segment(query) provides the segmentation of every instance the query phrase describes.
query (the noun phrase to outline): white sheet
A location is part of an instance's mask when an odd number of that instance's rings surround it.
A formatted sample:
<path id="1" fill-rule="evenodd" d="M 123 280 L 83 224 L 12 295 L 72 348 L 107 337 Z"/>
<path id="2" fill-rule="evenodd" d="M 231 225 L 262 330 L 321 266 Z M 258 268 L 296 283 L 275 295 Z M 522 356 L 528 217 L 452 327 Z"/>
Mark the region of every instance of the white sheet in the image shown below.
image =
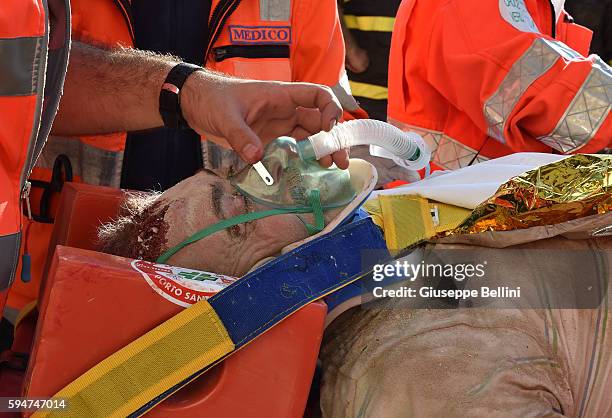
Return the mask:
<path id="1" fill-rule="evenodd" d="M 534 168 L 566 158 L 568 156 L 561 155 L 538 153 L 518 153 L 491 160 L 457 170 L 449 172 L 408 185 L 388 190 L 374 192 L 372 196 L 397 194 L 418 195 L 429 199 L 462 207 L 472 209 L 493 195 L 501 185 L 511 178 Z"/>

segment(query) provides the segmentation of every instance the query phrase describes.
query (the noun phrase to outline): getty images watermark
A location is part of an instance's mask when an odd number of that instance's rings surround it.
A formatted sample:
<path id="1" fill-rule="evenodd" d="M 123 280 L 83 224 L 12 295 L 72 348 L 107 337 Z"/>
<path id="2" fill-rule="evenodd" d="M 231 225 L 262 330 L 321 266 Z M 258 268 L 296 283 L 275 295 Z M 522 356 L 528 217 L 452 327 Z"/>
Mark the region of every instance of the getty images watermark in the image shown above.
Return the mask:
<path id="1" fill-rule="evenodd" d="M 521 287 L 474 285 L 474 280 L 485 278 L 488 262 L 455 264 L 429 263 L 422 261 L 418 263 L 397 260 L 393 263 L 383 264 L 376 264 L 373 269 L 372 280 L 381 284 L 372 286 L 371 290 L 373 298 L 447 298 L 459 300 L 465 300 L 471 298 L 521 298 Z M 428 281 L 434 280 L 438 281 L 442 279 L 449 279 L 459 283 L 470 281 L 470 287 L 458 288 L 442 288 L 431 285 Z M 394 286 L 382 286 L 399 282 L 409 282 L 414 285 Z"/>
<path id="2" fill-rule="evenodd" d="M 439 249 L 432 246 L 423 246 L 383 263 L 388 255 L 374 251 L 362 253 L 363 266 L 370 272 L 360 283 L 361 303 L 373 308 L 402 309 L 406 308 L 427 309 L 479 308 L 522 309 L 540 308 L 549 309 L 595 309 L 605 300 L 612 300 L 612 288 L 608 282 L 612 265 L 612 253 L 606 249 L 571 250 L 522 248 L 518 249 L 476 248 Z"/>

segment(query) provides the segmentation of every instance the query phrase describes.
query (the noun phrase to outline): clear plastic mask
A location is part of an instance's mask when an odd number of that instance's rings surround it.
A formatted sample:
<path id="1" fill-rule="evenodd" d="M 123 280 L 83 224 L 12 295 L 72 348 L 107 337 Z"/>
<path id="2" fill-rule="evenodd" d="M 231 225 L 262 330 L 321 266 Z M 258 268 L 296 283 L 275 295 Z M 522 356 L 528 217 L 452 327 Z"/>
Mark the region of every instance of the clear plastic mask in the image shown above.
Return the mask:
<path id="1" fill-rule="evenodd" d="M 341 170 L 335 167 L 327 168 L 321 167 L 317 161 L 303 161 L 299 156 L 295 139 L 287 137 L 281 137 L 270 143 L 266 148 L 262 163 L 274 180 L 273 185 L 267 185 L 254 167 L 250 166 L 230 178 L 232 185 L 255 202 L 274 208 L 297 209 L 310 206 L 309 199 L 313 190 L 319 190 L 322 208 L 333 208 L 346 205 L 355 198 L 356 194 L 351 184 L 350 177 L 348 170 Z"/>

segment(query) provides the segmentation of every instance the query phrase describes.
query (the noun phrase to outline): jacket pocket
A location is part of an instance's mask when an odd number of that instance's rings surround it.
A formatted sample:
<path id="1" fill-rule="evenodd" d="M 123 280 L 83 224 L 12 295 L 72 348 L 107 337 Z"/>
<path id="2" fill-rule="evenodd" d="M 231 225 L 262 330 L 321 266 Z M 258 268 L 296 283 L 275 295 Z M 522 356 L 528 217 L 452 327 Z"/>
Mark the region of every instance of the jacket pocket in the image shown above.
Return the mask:
<path id="1" fill-rule="evenodd" d="M 292 81 L 292 75 L 290 59 L 290 49 L 289 45 L 227 45 L 218 47 L 213 49 L 213 53 L 215 60 L 209 67 L 223 73 L 240 77 L 261 80 Z"/>

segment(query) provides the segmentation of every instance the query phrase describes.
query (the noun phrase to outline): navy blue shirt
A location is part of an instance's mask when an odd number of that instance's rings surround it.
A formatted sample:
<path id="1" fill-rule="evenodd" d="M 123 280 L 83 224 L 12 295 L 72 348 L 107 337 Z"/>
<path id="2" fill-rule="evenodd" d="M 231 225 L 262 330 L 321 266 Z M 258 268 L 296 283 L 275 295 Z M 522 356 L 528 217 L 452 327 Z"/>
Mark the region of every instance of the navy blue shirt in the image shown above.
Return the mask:
<path id="1" fill-rule="evenodd" d="M 161 128 L 145 132 L 129 133 L 127 137 L 122 171 L 121 188 L 137 190 L 165 190 L 198 171 L 202 166 L 202 154 L 199 135 L 191 130 Z M 175 55 L 187 62 L 204 65 L 204 51 L 208 36 L 208 18 L 210 14 L 212 0 L 132 0 L 132 13 L 136 48 Z"/>

